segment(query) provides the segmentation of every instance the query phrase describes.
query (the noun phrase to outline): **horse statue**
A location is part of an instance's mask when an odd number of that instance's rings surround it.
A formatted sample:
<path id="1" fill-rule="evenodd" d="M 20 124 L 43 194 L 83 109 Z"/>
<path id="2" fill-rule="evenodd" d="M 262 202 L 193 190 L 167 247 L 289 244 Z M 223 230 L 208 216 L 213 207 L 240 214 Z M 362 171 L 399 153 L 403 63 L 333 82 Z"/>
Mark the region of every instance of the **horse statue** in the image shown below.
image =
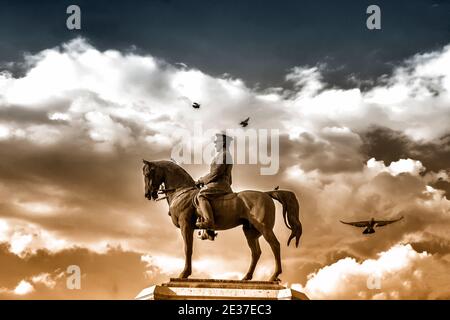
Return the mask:
<path id="1" fill-rule="evenodd" d="M 215 230 L 227 230 L 242 225 L 244 233 L 251 251 L 251 264 L 243 280 L 251 280 L 257 263 L 261 254 L 259 239 L 261 234 L 269 244 L 275 257 L 275 271 L 268 281 L 279 281 L 278 277 L 282 272 L 280 252 L 280 244 L 273 231 L 275 220 L 275 206 L 272 199 L 279 201 L 282 205 L 284 222 L 291 232 L 287 245 L 295 238 L 295 244 L 297 248 L 302 232 L 302 226 L 299 219 L 299 203 L 294 193 L 286 190 L 276 190 L 264 192 L 251 190 L 246 190 L 236 193 L 228 194 L 212 201 L 211 205 L 214 212 Z M 193 236 L 198 215 L 194 200 L 199 190 L 191 176 L 182 167 L 171 161 L 144 161 L 143 171 L 145 186 L 145 197 L 149 200 L 158 200 L 159 194 L 164 193 L 169 206 L 169 214 L 175 226 L 180 228 L 184 242 L 185 260 L 184 270 L 180 273 L 179 278 L 188 278 L 192 272 L 191 262 L 193 246 Z"/>

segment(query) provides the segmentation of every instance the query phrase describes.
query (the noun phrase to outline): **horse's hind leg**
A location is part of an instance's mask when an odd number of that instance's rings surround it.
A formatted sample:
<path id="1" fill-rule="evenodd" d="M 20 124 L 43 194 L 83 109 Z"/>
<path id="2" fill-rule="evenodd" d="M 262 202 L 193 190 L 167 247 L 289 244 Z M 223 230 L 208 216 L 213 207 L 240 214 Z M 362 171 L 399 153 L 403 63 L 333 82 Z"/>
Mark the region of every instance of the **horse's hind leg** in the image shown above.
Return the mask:
<path id="1" fill-rule="evenodd" d="M 266 228 L 262 233 L 264 238 L 269 244 L 273 252 L 276 261 L 275 270 L 269 281 L 279 281 L 278 277 L 282 272 L 281 262 L 280 249 L 280 244 L 274 233 L 272 229 L 268 229 Z"/>
<path id="2" fill-rule="evenodd" d="M 247 273 L 242 280 L 251 280 L 253 276 L 254 271 L 258 261 L 261 255 L 261 251 L 259 243 L 259 238 L 261 235 L 261 233 L 251 225 L 244 225 L 243 230 L 247 240 L 249 246 L 251 250 L 251 263 Z"/>

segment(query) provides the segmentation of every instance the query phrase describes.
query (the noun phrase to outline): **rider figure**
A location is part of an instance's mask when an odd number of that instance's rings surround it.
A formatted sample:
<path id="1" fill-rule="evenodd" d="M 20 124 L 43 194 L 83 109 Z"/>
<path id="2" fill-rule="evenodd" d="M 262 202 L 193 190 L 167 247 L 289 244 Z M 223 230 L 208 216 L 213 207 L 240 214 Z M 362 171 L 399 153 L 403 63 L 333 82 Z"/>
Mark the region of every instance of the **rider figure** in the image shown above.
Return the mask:
<path id="1" fill-rule="evenodd" d="M 231 172 L 233 164 L 231 155 L 228 149 L 231 142 L 232 138 L 224 134 L 220 133 L 216 135 L 215 143 L 216 155 L 213 160 L 210 167 L 210 173 L 200 178 L 196 183 L 198 186 L 203 186 L 197 196 L 197 201 L 203 221 L 196 223 L 197 228 L 202 229 L 213 230 L 214 226 L 214 217 L 212 208 L 209 200 L 222 195 L 233 192 L 231 188 L 232 180 Z"/>

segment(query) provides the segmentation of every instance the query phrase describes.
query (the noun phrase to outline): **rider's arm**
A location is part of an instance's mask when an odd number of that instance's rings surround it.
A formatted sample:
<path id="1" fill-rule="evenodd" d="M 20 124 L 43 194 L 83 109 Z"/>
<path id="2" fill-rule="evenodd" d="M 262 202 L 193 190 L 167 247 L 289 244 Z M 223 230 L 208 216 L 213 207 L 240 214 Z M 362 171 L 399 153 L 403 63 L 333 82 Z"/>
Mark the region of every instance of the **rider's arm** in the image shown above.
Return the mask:
<path id="1" fill-rule="evenodd" d="M 207 184 L 215 180 L 226 172 L 227 164 L 223 163 L 224 164 L 216 164 L 211 166 L 211 172 L 208 174 L 200 178 L 198 181 L 204 184 Z"/>

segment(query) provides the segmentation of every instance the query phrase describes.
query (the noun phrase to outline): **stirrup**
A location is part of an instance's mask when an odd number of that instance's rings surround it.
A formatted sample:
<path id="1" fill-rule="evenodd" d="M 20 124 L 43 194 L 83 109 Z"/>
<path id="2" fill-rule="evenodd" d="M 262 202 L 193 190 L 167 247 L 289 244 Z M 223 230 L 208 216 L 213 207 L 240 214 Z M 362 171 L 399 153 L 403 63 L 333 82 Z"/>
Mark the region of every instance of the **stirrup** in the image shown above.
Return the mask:
<path id="1" fill-rule="evenodd" d="M 209 230 L 203 229 L 201 230 L 199 230 L 197 235 L 199 239 L 204 240 L 209 240 L 214 241 L 216 236 L 219 234 L 213 230 L 207 229 Z"/>

